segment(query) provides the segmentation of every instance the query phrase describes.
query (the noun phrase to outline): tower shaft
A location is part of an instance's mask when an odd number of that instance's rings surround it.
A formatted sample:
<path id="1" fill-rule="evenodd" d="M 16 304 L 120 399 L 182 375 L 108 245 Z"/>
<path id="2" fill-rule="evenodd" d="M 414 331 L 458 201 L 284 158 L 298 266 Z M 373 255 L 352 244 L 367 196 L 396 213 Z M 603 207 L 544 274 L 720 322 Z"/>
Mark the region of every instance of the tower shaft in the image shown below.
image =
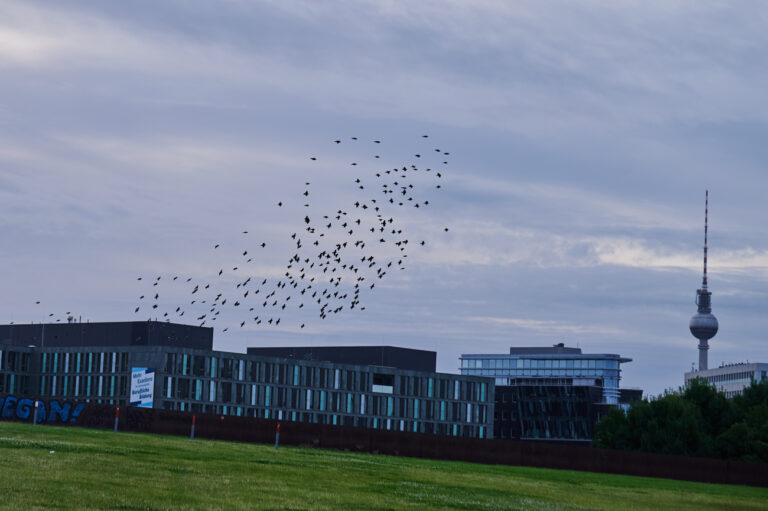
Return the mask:
<path id="1" fill-rule="evenodd" d="M 700 341 L 698 346 L 699 356 L 699 361 L 698 370 L 702 371 L 708 369 L 708 351 L 709 349 L 708 340 L 704 339 Z"/>

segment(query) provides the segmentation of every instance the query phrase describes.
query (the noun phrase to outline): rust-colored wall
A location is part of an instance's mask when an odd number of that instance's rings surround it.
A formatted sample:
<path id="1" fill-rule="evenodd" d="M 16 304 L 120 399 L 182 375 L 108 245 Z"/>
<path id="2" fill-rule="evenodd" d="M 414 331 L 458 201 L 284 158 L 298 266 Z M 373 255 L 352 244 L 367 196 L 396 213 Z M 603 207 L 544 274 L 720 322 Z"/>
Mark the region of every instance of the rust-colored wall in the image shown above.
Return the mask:
<path id="1" fill-rule="evenodd" d="M 665 478 L 714 483 L 738 484 L 768 487 L 768 464 L 743 462 L 592 448 L 581 446 L 525 441 L 471 439 L 413 433 L 387 431 L 282 421 L 280 441 L 281 445 L 293 445 L 435 459 L 573 470 Z M 276 421 L 233 416 L 197 415 L 195 437 L 201 438 L 248 442 L 274 443 Z M 192 418 L 192 413 L 130 407 L 120 411 L 119 430 L 189 436 Z M 87 404 L 75 424 L 79 426 L 111 429 L 114 424 L 115 408 L 107 405 Z"/>

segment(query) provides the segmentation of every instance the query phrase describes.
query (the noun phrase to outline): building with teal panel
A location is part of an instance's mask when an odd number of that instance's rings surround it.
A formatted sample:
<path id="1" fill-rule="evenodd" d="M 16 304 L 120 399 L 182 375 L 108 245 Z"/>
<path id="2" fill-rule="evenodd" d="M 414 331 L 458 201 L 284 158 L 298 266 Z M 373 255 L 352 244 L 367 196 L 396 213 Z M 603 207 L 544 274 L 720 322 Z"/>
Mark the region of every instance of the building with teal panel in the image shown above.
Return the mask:
<path id="1" fill-rule="evenodd" d="M 412 369 L 430 367 L 430 352 L 389 347 L 338 347 L 295 358 L 288 356 L 265 356 L 257 349 L 245 354 L 212 350 L 212 329 L 154 322 L 142 323 L 46 325 L 45 342 L 41 334 L 41 325 L 0 325 L 0 394 L 32 398 L 52 398 L 127 406 L 148 406 L 164 409 L 273 419 L 488 439 L 493 436 L 494 379 L 484 377 L 459 375 Z M 341 352 L 346 363 L 337 362 Z M 376 365 L 383 359 L 388 365 Z"/>

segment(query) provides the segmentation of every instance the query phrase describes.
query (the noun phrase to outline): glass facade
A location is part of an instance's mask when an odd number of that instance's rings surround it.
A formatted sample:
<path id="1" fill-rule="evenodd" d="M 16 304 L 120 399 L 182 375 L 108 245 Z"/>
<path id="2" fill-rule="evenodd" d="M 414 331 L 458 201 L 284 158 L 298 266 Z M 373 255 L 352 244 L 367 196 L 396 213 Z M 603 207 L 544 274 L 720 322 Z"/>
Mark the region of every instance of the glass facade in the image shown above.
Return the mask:
<path id="1" fill-rule="evenodd" d="M 0 393 L 24 395 L 43 398 L 57 398 L 123 406 L 127 404 L 130 374 L 128 365 L 129 353 L 122 351 L 92 351 L 80 348 L 40 350 L 42 349 L 0 346 Z"/>
<path id="2" fill-rule="evenodd" d="M 56 398 L 126 406 L 129 400 L 131 367 L 147 367 L 155 369 L 154 408 L 317 423 L 490 439 L 493 435 L 494 380 L 482 377 L 404 370 L 388 367 L 343 365 L 326 362 L 285 359 L 205 350 L 159 346 L 27 348 L 0 344 L 0 393 L 52 399 Z"/>
<path id="3" fill-rule="evenodd" d="M 620 404 L 622 392 L 619 388 L 620 374 L 620 364 L 631 360 L 612 354 L 583 354 L 579 348 L 568 348 L 561 344 L 550 347 L 511 348 L 509 354 L 465 354 L 460 356 L 460 370 L 462 375 L 482 376 L 492 378 L 495 384 L 494 437 L 502 439 L 541 439 L 579 441 L 589 441 L 594 431 L 594 425 L 602 414 Z"/>
<path id="4" fill-rule="evenodd" d="M 606 354 L 546 353 L 546 347 L 540 354 L 460 355 L 460 372 L 464 375 L 482 376 L 493 378 L 497 386 L 517 385 L 526 383 L 577 386 L 597 386 L 603 389 L 602 399 L 604 404 L 618 404 L 619 395 L 620 363 L 631 361 L 616 355 Z"/>
<path id="5" fill-rule="evenodd" d="M 162 390 L 156 406 L 168 409 L 224 414 L 380 429 L 473 437 L 492 437 L 493 409 L 493 381 L 485 378 L 470 378 L 454 375 L 400 370 L 380 367 L 341 365 L 325 362 L 278 359 L 220 352 L 186 352 L 166 351 L 164 363 L 158 374 L 162 374 Z"/>
<path id="6" fill-rule="evenodd" d="M 601 407 L 594 404 L 602 398 L 599 387 L 576 387 L 557 385 L 521 385 L 496 387 L 497 396 L 494 438 L 503 439 L 550 439 L 587 441 L 592 438 L 594 426 Z"/>

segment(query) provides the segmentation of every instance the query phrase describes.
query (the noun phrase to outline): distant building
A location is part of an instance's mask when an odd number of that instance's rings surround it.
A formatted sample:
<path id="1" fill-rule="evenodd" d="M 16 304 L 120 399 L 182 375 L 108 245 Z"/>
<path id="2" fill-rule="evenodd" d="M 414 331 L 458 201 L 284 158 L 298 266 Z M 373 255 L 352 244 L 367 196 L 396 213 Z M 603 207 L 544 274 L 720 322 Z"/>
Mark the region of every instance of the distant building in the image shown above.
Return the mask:
<path id="1" fill-rule="evenodd" d="M 569 440 L 588 440 L 592 438 L 595 424 L 601 415 L 616 406 L 627 405 L 630 401 L 643 397 L 640 389 L 619 389 L 620 365 L 632 360 L 613 354 L 583 354 L 580 348 L 565 347 L 562 343 L 551 347 L 532 347 L 510 348 L 510 354 L 465 354 L 460 357 L 460 374 L 491 377 L 496 383 L 494 434 L 495 438 Z"/>
<path id="2" fill-rule="evenodd" d="M 342 364 L 391 367 L 407 370 L 430 372 L 436 372 L 436 352 L 421 350 L 388 346 L 321 346 L 319 347 L 249 347 L 246 352 L 250 355 L 255 355 L 312 361 L 324 361 Z"/>
<path id="3" fill-rule="evenodd" d="M 751 385 L 752 381 L 761 381 L 768 378 L 768 363 L 736 363 L 732 364 L 724 364 L 717 368 L 705 370 L 686 372 L 684 376 L 686 387 L 693 378 L 702 378 L 722 392 L 729 398 L 742 394 L 744 389 Z"/>
<path id="4" fill-rule="evenodd" d="M 32 398 L 57 399 L 253 417 L 491 439 L 493 433 L 494 381 L 489 378 L 440 373 L 414 369 L 434 367 L 435 352 L 389 347 L 282 348 L 252 348 L 249 354 L 212 351 L 212 329 L 151 321 L 119 323 L 85 323 L 0 326 L 0 394 Z M 352 360 L 358 363 L 339 363 Z"/>

